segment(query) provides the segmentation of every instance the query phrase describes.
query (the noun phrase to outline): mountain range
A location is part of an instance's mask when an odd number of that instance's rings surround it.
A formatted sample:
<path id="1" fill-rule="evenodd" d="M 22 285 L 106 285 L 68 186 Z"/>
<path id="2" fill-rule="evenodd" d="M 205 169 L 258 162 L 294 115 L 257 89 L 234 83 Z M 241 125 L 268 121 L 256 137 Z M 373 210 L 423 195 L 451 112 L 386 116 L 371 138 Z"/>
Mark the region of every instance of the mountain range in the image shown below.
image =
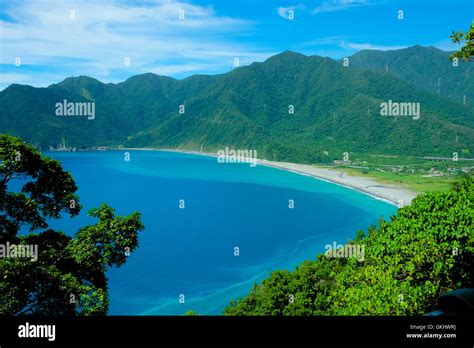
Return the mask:
<path id="1" fill-rule="evenodd" d="M 104 83 L 87 76 L 71 77 L 42 89 L 14 83 L 0 92 L 0 132 L 18 136 L 44 150 L 64 143 L 67 147 L 86 148 L 102 146 L 176 148 L 209 151 L 230 147 L 241 149 L 257 149 L 259 158 L 300 162 L 326 162 L 342 158 L 342 152 L 396 155 L 435 156 L 451 157 L 453 152 L 463 153 L 463 157 L 474 157 L 474 71 L 472 63 L 460 62 L 456 67 L 449 60 L 450 53 L 431 47 L 414 46 L 404 49 L 389 51 L 363 50 L 346 59 L 338 60 L 317 56 L 309 56 L 289 51 L 270 57 L 266 61 L 236 68 L 227 73 L 213 76 L 195 75 L 179 80 L 150 73 L 134 76 L 121 83 Z M 91 120 L 86 117 L 60 117 L 55 114 L 55 105 L 65 101 L 95 103 L 95 117 Z M 421 114 L 419 119 L 403 116 L 380 116 L 381 104 L 389 101 L 404 103 L 419 103 Z"/>

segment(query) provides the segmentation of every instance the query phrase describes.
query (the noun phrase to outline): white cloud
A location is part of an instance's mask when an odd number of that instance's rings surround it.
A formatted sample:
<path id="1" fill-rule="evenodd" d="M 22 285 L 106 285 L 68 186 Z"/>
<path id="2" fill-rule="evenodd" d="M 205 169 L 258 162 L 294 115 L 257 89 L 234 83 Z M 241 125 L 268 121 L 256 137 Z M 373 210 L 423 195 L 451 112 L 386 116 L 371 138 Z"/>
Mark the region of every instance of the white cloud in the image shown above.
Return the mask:
<path id="1" fill-rule="evenodd" d="M 345 49 L 352 50 L 362 50 L 366 49 L 373 50 L 380 50 L 384 51 L 389 50 L 394 50 L 406 48 L 409 46 L 391 46 L 381 45 L 366 43 L 355 43 L 351 42 L 341 41 L 340 43 L 340 47 Z"/>
<path id="2" fill-rule="evenodd" d="M 212 7 L 194 5 L 188 2 L 172 0 L 136 1 L 127 4 L 120 0 L 92 0 L 70 1 L 41 0 L 43 1 L 13 2 L 5 4 L 4 12 L 12 21 L 0 20 L 1 51 L 0 64 L 14 65 L 15 57 L 22 58 L 22 66 L 39 67 L 41 71 L 59 69 L 70 75 L 84 74 L 105 79 L 113 79 L 113 74 L 124 71 L 143 72 L 158 69 L 157 71 L 192 71 L 191 67 L 201 68 L 203 61 L 216 67 L 230 65 L 234 56 L 248 57 L 252 60 L 266 59 L 272 53 L 266 53 L 259 47 L 241 43 L 235 39 L 237 35 L 251 31 L 256 23 L 250 21 L 218 15 Z M 39 85 L 45 85 L 42 81 L 30 81 L 35 75 L 29 69 L 30 79 L 26 81 Z M 125 67 L 123 61 L 127 56 L 131 59 L 131 67 Z M 184 11 L 184 19 L 179 19 L 180 11 Z M 73 10 L 76 19 L 70 19 Z M 175 68 L 165 68 L 171 63 Z M 182 63 L 182 69 L 177 68 Z"/>
<path id="3" fill-rule="evenodd" d="M 175 64 L 173 65 L 164 65 L 151 69 L 150 72 L 154 73 L 159 75 L 172 76 L 183 74 L 196 71 L 201 71 L 212 70 L 216 66 L 208 64 Z"/>
<path id="4" fill-rule="evenodd" d="M 357 7 L 366 5 L 371 4 L 366 0 L 326 0 L 322 2 L 320 6 L 316 7 L 312 12 L 314 14 L 325 12 L 331 12 L 336 11 L 345 10 L 352 7 Z"/>
<path id="5" fill-rule="evenodd" d="M 302 4 L 299 4 L 297 5 L 285 7 L 278 7 L 277 10 L 278 15 L 283 18 L 289 20 L 289 11 L 292 10 L 295 12 L 296 9 L 302 9 L 306 7 Z M 295 16 L 296 18 L 296 13 Z"/>
<path id="6" fill-rule="evenodd" d="M 8 83 L 20 83 L 25 81 L 29 79 L 29 76 L 25 74 L 13 73 L 0 73 L 0 84 Z"/>
<path id="7" fill-rule="evenodd" d="M 309 41 L 303 42 L 301 45 L 304 47 L 314 46 L 325 45 L 329 45 L 336 44 L 340 43 L 344 36 L 338 35 L 336 36 L 329 36 L 317 38 Z"/>

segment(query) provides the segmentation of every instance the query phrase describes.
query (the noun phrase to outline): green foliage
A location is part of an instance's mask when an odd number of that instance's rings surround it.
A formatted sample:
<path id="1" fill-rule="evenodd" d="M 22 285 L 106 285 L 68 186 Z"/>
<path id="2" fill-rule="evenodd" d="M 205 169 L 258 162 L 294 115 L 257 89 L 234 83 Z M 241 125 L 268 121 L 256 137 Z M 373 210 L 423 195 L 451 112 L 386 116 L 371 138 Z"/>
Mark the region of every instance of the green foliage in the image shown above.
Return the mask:
<path id="1" fill-rule="evenodd" d="M 452 33 L 451 38 L 453 42 L 457 44 L 462 45 L 459 50 L 453 53 L 450 57 L 451 60 L 458 58 L 465 61 L 474 61 L 474 20 L 469 30 L 465 33 L 460 31 Z"/>
<path id="2" fill-rule="evenodd" d="M 354 258 L 329 258 L 320 254 L 315 261 L 306 261 L 293 271 L 275 271 L 259 285 L 255 285 L 247 296 L 231 303 L 225 310 L 225 315 L 417 315 L 426 313 L 433 309 L 438 295 L 458 288 L 474 286 L 474 180 L 470 177 L 463 177 L 449 192 L 423 194 L 415 199 L 410 206 L 402 208 L 388 221 L 381 221 L 379 228 L 370 228 L 364 237 L 359 231 L 354 243 L 365 246 L 365 260 L 360 262 Z M 294 302 L 288 299 L 294 295 Z"/>
<path id="3" fill-rule="evenodd" d="M 381 72 L 387 76 L 395 76 L 413 86 L 417 89 L 423 91 L 433 94 L 441 95 L 454 101 L 463 102 L 464 94 L 468 100 L 474 99 L 474 81 L 472 78 L 473 68 L 472 64 L 467 63 L 461 60 L 457 66 L 453 66 L 453 63 L 449 61 L 450 53 L 438 49 L 434 47 L 425 47 L 417 45 L 405 49 L 384 51 L 372 50 L 363 50 L 356 53 L 350 58 L 350 66 L 358 68 L 367 68 Z"/>
<path id="4" fill-rule="evenodd" d="M 88 213 L 99 220 L 97 224 L 81 228 L 73 239 L 61 232 L 48 229 L 48 220 L 59 218 L 62 211 L 73 216 L 81 212 L 76 194 L 77 188 L 70 174 L 64 171 L 58 162 L 43 156 L 32 147 L 19 139 L 5 135 L 0 135 L 0 245 L 32 245 L 38 248 L 37 260 L 23 257 L 0 257 L 0 314 L 83 315 L 102 315 L 107 313 L 109 301 L 105 272 L 111 267 L 123 265 L 129 252 L 138 247 L 138 234 L 144 227 L 140 220 L 140 213 L 134 213 L 126 217 L 115 216 L 113 209 L 104 204 L 97 209 L 93 209 Z M 8 190 L 21 186 L 20 192 L 13 192 Z M 24 234 L 27 229 L 30 233 Z"/>
<path id="5" fill-rule="evenodd" d="M 51 218 L 58 218 L 61 212 L 65 212 L 73 216 L 79 213 L 80 207 L 76 193 L 77 188 L 71 176 L 63 171 L 58 161 L 43 157 L 32 147 L 17 138 L 0 134 L 0 242 L 10 237 L 15 236 L 23 224 L 30 225 L 30 230 L 47 227 L 46 219 Z M 7 192 L 7 185 L 11 179 L 29 178 L 33 179 L 23 185 L 21 192 Z"/>
<path id="6" fill-rule="evenodd" d="M 140 221 L 140 214 L 136 212 L 126 217 L 115 217 L 114 210 L 105 204 L 103 204 L 97 209 L 91 209 L 88 214 L 99 219 L 98 224 L 82 228 L 76 233 L 76 238 L 69 243 L 68 250 L 79 264 L 89 267 L 99 264 L 104 267 L 103 272 L 108 267 L 113 265 L 120 266 L 125 263 L 127 256 L 125 252 L 131 252 L 138 247 L 138 233 L 143 227 Z"/>

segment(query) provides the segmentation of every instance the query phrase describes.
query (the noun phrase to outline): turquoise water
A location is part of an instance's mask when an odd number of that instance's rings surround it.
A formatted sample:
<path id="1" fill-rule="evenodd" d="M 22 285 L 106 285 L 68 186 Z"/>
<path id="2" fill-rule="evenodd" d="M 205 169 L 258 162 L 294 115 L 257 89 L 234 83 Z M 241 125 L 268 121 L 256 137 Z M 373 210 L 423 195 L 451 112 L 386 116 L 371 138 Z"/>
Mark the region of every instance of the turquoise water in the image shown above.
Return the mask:
<path id="1" fill-rule="evenodd" d="M 355 191 L 309 177 L 264 166 L 251 167 L 247 164 L 220 164 L 215 158 L 161 151 L 130 151 L 130 161 L 125 161 L 123 151 L 74 153 L 47 153 L 62 162 L 65 169 L 71 172 L 77 184 L 83 210 L 79 217 L 52 222 L 51 226 L 72 235 L 80 226 L 96 222 L 85 213 L 105 201 L 117 210 L 117 214 L 124 215 L 136 211 L 141 212 L 146 229 L 140 234 L 140 246 L 129 258 L 125 265 L 108 273 L 111 302 L 109 313 L 113 315 L 171 315 L 182 314 L 191 309 L 201 314 L 220 314 L 231 299 L 245 295 L 255 282 L 259 282 L 276 269 L 292 269 L 304 260 L 311 259 L 324 250 L 325 244 L 343 244 L 355 236 L 356 231 L 377 223 L 381 216 L 387 218 L 396 211 L 395 207 Z M 289 200 L 294 200 L 294 209 L 288 209 Z M 179 201 L 184 200 L 185 208 L 180 210 Z M 234 247 L 239 247 L 239 256 L 234 255 Z"/>

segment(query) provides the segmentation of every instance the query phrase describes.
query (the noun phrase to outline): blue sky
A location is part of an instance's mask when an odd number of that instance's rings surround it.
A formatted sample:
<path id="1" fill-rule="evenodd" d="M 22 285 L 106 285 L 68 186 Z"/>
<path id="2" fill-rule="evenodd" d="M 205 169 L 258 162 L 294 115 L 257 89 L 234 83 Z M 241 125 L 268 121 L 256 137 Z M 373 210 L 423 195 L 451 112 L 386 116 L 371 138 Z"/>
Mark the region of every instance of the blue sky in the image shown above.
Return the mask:
<path id="1" fill-rule="evenodd" d="M 211 74 L 227 72 L 232 69 L 236 56 L 241 66 L 263 60 L 287 49 L 310 55 L 321 55 L 339 59 L 362 49 L 396 49 L 418 44 L 437 47 L 444 50 L 455 49 L 448 39 L 452 31 L 468 29 L 474 17 L 474 0 L 317 0 L 297 1 L 259 0 L 135 0 L 131 1 L 117 0 L 20 0 L 7 0 L 0 3 L 0 90 L 12 83 L 46 86 L 70 76 L 88 75 L 105 82 L 120 82 L 133 75 L 148 72 L 181 78 L 198 73 Z M 403 19 L 398 18 L 399 10 L 403 11 Z M 288 18 L 292 10 L 294 19 Z"/>

